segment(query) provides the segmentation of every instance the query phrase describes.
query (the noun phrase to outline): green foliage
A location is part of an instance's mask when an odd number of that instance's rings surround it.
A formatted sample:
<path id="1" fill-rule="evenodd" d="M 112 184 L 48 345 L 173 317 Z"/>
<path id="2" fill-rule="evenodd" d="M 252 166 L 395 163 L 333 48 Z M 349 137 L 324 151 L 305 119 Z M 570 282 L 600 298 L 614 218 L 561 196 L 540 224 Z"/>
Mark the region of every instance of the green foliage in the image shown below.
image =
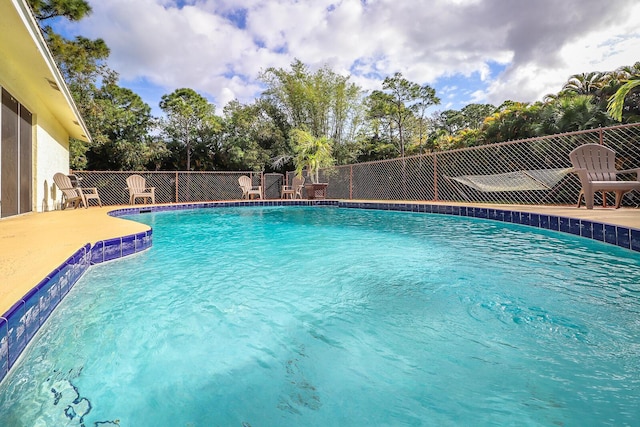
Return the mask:
<path id="1" fill-rule="evenodd" d="M 640 114 L 640 91 L 636 90 L 636 85 L 631 82 L 640 78 L 640 61 L 631 66 L 624 66 L 610 72 L 592 72 L 573 75 L 556 98 L 560 98 L 568 94 L 587 94 L 593 96 L 593 103 L 598 104 L 601 110 L 607 109 L 609 116 L 616 121 L 623 121 L 623 114 L 628 122 L 637 121 Z"/>
<path id="2" fill-rule="evenodd" d="M 420 90 L 420 86 L 403 78 L 401 73 L 396 72 L 393 77 L 386 77 L 382 83 L 382 87 L 386 96 L 379 96 L 380 100 L 386 104 L 384 107 L 393 123 L 397 131 L 399 148 L 401 157 L 405 157 L 405 138 L 404 134 L 406 121 L 413 116 L 413 111 L 410 105 L 418 96 L 418 91 Z"/>
<path id="3" fill-rule="evenodd" d="M 480 129 L 484 124 L 485 119 L 490 116 L 498 110 L 496 107 L 490 104 L 470 104 L 459 110 L 447 110 L 434 114 L 432 121 L 433 125 L 436 130 L 443 131 L 447 134 L 452 135 L 467 129 Z"/>
<path id="4" fill-rule="evenodd" d="M 223 129 L 217 151 L 218 168 L 229 170 L 254 170 L 258 171 L 266 169 L 274 152 L 283 151 L 286 144 L 285 134 L 288 133 L 288 128 L 280 128 L 277 124 L 284 125 L 284 121 L 270 115 L 278 112 L 270 105 L 260 102 L 249 105 L 243 105 L 235 99 L 224 107 Z"/>
<path id="5" fill-rule="evenodd" d="M 626 108 L 630 111 L 633 107 L 637 112 L 640 95 L 636 89 L 640 86 L 640 75 L 639 75 L 623 84 L 614 95 L 610 97 L 608 105 L 608 111 L 612 118 L 618 121 L 622 121 L 625 108 L 625 102 L 629 99 L 630 103 L 636 103 Z M 637 113 L 628 121 L 637 121 L 638 117 Z M 633 94 L 635 99 L 630 99 L 630 94 Z"/>
<path id="6" fill-rule="evenodd" d="M 71 170 L 83 170 L 87 169 L 87 161 L 86 154 L 89 148 L 87 142 L 71 138 L 69 142 L 69 150 L 70 164 L 69 166 Z"/>
<path id="7" fill-rule="evenodd" d="M 359 107 L 361 103 L 361 89 L 356 85 L 349 82 L 349 77 L 342 76 L 325 67 L 313 73 L 300 60 L 295 60 L 291 65 L 291 70 L 269 68 L 262 73 L 260 77 L 267 87 L 262 96 L 263 100 L 267 101 L 282 111 L 290 127 L 294 128 L 307 129 L 313 136 L 331 138 L 338 144 L 350 140 L 356 133 L 361 121 L 361 115 Z"/>
<path id="8" fill-rule="evenodd" d="M 581 95 L 594 95 L 598 93 L 607 77 L 604 73 L 599 72 L 582 73 L 571 76 L 567 82 L 563 87 L 560 95 L 566 94 Z"/>
<path id="9" fill-rule="evenodd" d="M 149 134 L 152 124 L 150 109 L 138 95 L 129 90 L 117 86 L 118 75 L 106 65 L 110 50 L 102 39 L 91 40 L 84 37 L 77 37 L 73 40 L 69 40 L 54 32 L 49 26 L 44 29 L 49 46 L 91 135 L 91 143 L 70 140 L 70 166 L 77 170 L 85 169 L 140 170 L 166 154 L 164 147 L 151 143 Z M 61 15 L 71 20 L 77 20 L 88 14 L 91 10 L 87 3 L 82 0 L 56 0 L 38 1 L 32 0 L 31 4 L 38 18 L 42 20 Z"/>
<path id="10" fill-rule="evenodd" d="M 296 174 L 301 175 L 303 170 L 306 170 L 313 183 L 318 183 L 319 179 L 319 169 L 331 166 L 335 163 L 332 154 L 332 141 L 325 137 L 315 137 L 309 132 L 296 128 L 291 131 L 291 139 L 294 145 L 294 161 L 296 168 Z"/>
<path id="11" fill-rule="evenodd" d="M 590 129 L 610 125 L 611 120 L 597 102 L 597 99 L 589 95 L 571 95 L 559 98 L 556 102 L 554 106 L 556 110 L 556 117 L 554 133 L 559 133 Z"/>
<path id="12" fill-rule="evenodd" d="M 158 160 L 163 154 L 164 150 L 152 143 L 149 134 L 153 126 L 150 107 L 136 94 L 130 90 L 111 83 L 103 86 L 95 92 L 93 101 L 95 108 L 93 119 L 100 123 L 100 138 L 96 139 L 87 155 L 89 167 L 94 170 L 144 170 L 148 164 Z"/>
<path id="13" fill-rule="evenodd" d="M 161 120 L 160 125 L 162 131 L 166 138 L 171 142 L 173 147 L 182 148 L 186 158 L 184 165 L 187 170 L 191 170 L 191 157 L 195 146 L 201 155 L 197 156 L 201 162 L 204 160 L 209 161 L 213 153 L 206 147 L 216 143 L 216 134 L 220 128 L 220 123 L 215 114 L 215 107 L 204 98 L 193 90 L 188 88 L 180 88 L 169 94 L 163 95 L 160 102 L 160 107 L 166 115 L 165 119 Z M 199 168 L 204 167 L 200 164 Z"/>
<path id="14" fill-rule="evenodd" d="M 86 0 L 28 0 L 36 18 L 41 21 L 56 17 L 64 17 L 72 21 L 78 21 L 91 13 L 92 9 Z"/>
<path id="15" fill-rule="evenodd" d="M 435 90 L 427 85 L 421 86 L 404 78 L 401 73 L 396 73 L 391 77 L 385 78 L 382 84 L 382 90 L 372 91 L 367 100 L 367 116 L 370 121 L 372 134 L 370 142 L 377 141 L 385 145 L 396 144 L 399 155 L 403 158 L 411 148 L 406 146 L 411 143 L 420 150 L 422 150 L 428 131 L 427 126 L 428 122 L 425 118 L 426 109 L 433 105 L 439 104 L 440 100 L 435 94 Z"/>
<path id="16" fill-rule="evenodd" d="M 496 107 L 490 104 L 470 104 L 462 108 L 461 113 L 463 119 L 461 128 L 480 129 L 484 123 L 485 119 L 495 112 Z"/>
<path id="17" fill-rule="evenodd" d="M 499 111 L 488 117 L 485 121 L 482 128 L 482 138 L 484 143 L 492 143 L 520 139 L 529 138 L 537 135 L 537 128 L 536 124 L 542 113 L 543 107 L 540 103 L 533 104 L 510 102 L 502 105 Z"/>
<path id="18" fill-rule="evenodd" d="M 94 170 L 142 170 L 150 164 L 157 165 L 158 161 L 167 155 L 165 147 L 151 141 L 150 132 L 153 126 L 150 107 L 135 93 L 117 85 L 118 74 L 108 68 L 106 61 L 110 51 L 102 39 L 92 40 L 81 37 L 71 40 L 65 39 L 59 35 L 49 32 L 47 37 L 53 54 L 57 61 L 93 140 L 88 144 L 77 141 L 70 142 L 70 165 L 77 170 L 88 168 Z"/>
<path id="19" fill-rule="evenodd" d="M 110 51 L 103 39 L 92 40 L 79 36 L 73 40 L 69 40 L 55 33 L 51 29 L 47 29 L 46 35 L 49 46 L 68 85 L 76 85 L 82 88 L 85 88 L 91 85 L 95 85 L 100 78 L 106 78 L 111 82 L 116 74 L 108 68 L 106 61 L 110 53 Z"/>
<path id="20" fill-rule="evenodd" d="M 483 135 L 480 129 L 474 129 L 466 128 L 461 130 L 454 135 L 451 135 L 443 132 L 436 136 L 434 144 L 439 150 L 450 150 L 464 148 L 479 145 L 483 140 Z"/>

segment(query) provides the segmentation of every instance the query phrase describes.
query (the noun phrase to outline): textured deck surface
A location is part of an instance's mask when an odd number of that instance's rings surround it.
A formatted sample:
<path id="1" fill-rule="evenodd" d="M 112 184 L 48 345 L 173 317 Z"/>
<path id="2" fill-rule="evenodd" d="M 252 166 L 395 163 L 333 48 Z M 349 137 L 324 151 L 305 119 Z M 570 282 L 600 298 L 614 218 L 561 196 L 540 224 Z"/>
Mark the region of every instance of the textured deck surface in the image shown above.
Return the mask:
<path id="1" fill-rule="evenodd" d="M 42 213 L 32 213 L 0 220 L 0 316 L 4 313 L 17 301 L 85 244 L 107 239 L 138 233 L 149 229 L 146 225 L 132 221 L 108 216 L 107 212 L 116 209 L 112 207 L 91 207 L 87 209 L 72 209 Z"/>

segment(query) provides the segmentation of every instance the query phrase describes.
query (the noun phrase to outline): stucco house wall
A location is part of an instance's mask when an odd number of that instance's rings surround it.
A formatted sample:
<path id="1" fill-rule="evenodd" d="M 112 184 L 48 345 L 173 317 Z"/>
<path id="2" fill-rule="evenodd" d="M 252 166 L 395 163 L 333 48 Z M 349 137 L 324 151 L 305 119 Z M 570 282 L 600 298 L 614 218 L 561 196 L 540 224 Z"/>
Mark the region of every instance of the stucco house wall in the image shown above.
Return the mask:
<path id="1" fill-rule="evenodd" d="M 26 0 L 2 0 L 0 4 L 0 81 L 0 87 L 7 91 L 24 107 L 32 113 L 32 183 L 31 210 L 39 212 L 57 209 L 62 195 L 53 183 L 53 175 L 58 172 L 69 173 L 69 137 L 89 141 L 89 134 L 60 72 L 55 62 Z"/>
<path id="2" fill-rule="evenodd" d="M 69 149 L 68 136 L 65 131 L 53 122 L 47 123 L 47 119 L 38 114 L 35 121 L 35 146 L 38 148 L 34 150 L 33 162 L 34 178 L 34 200 L 35 210 L 40 212 L 58 209 L 60 208 L 61 194 L 53 182 L 53 175 L 58 172 L 68 173 L 69 169 Z"/>

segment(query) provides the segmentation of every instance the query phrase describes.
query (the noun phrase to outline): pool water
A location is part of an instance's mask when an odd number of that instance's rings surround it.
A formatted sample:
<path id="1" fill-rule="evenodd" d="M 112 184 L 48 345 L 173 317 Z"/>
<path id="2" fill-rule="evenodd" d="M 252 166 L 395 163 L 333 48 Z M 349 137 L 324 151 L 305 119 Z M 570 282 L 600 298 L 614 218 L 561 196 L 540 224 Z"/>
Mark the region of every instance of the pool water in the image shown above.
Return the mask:
<path id="1" fill-rule="evenodd" d="M 640 415 L 640 261 L 637 254 L 597 242 L 516 225 L 452 216 L 315 207 L 210 209 L 144 214 L 133 218 L 154 227 L 154 245 L 148 252 L 91 268 L 66 297 L 0 387 L 0 426 L 239 426 L 370 426 L 637 425 Z"/>

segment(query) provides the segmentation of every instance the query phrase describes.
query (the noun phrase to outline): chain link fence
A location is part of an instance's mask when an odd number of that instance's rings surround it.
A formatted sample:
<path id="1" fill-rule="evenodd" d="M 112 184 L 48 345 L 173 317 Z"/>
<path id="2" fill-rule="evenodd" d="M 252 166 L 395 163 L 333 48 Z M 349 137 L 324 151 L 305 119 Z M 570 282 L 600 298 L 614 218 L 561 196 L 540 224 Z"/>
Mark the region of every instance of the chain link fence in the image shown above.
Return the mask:
<path id="1" fill-rule="evenodd" d="M 571 172 L 569 154 L 574 148 L 587 143 L 603 144 L 616 152 L 617 169 L 622 170 L 640 167 L 640 123 L 494 144 L 409 157 L 326 168 L 320 171 L 320 182 L 328 183 L 327 197 L 333 199 L 446 201 L 488 203 L 554 205 L 575 205 L 581 187 L 577 176 Z M 254 185 L 263 185 L 263 197 L 267 199 L 279 199 L 282 185 L 289 184 L 294 176 L 293 171 L 286 174 L 251 172 L 79 172 L 75 175 L 81 178 L 82 187 L 97 187 L 103 204 L 114 205 L 129 203 L 125 179 L 132 174 L 138 174 L 146 178 L 148 187 L 155 187 L 156 203 L 175 203 L 240 199 L 242 193 L 237 180 L 242 175 L 250 176 Z M 631 191 L 623 200 L 623 206 L 640 206 L 640 194 Z M 595 200 L 595 204 L 603 204 L 602 195 L 598 193 Z M 608 194 L 607 204 L 613 204 L 613 194 Z M 620 179 L 636 179 L 632 174 Z"/>
<path id="2" fill-rule="evenodd" d="M 404 158 L 334 167 L 322 170 L 320 174 L 320 180 L 328 183 L 328 197 L 338 199 L 405 200 L 421 200 L 513 204 L 566 205 L 575 204 L 581 187 L 577 174 L 572 173 L 568 154 L 578 146 L 589 143 L 603 144 L 616 152 L 617 169 L 622 170 L 640 167 L 640 124 L 634 124 L 590 130 L 434 153 Z M 634 191 L 624 197 L 624 206 L 639 206 L 640 194 Z M 607 204 L 614 204 L 614 193 L 607 193 Z M 594 203 L 601 204 L 603 195 L 599 192 Z M 634 173 L 619 179 L 636 179 Z"/>
<path id="3" fill-rule="evenodd" d="M 227 172 L 181 172 L 95 171 L 75 171 L 74 174 L 81 179 L 81 186 L 87 188 L 94 187 L 98 189 L 101 200 L 104 205 L 117 205 L 128 204 L 129 198 L 126 180 L 130 175 L 136 174 L 145 178 L 147 187 L 155 187 L 155 203 L 182 203 L 208 201 L 241 199 L 242 193 L 238 181 L 239 176 L 245 175 L 251 177 L 253 186 L 259 186 L 261 182 L 266 181 L 269 185 L 263 189 L 263 193 L 275 199 L 283 179 L 281 174 L 265 174 L 258 172 L 235 171 Z"/>

